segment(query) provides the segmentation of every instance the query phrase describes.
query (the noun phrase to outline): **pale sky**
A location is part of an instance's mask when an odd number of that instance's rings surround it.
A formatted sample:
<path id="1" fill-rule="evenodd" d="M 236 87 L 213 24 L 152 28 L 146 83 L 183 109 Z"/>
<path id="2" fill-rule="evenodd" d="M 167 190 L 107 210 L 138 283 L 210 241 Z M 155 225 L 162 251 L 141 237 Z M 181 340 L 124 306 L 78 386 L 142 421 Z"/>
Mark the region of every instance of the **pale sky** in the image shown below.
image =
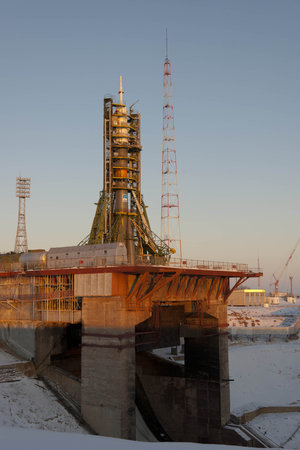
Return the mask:
<path id="1" fill-rule="evenodd" d="M 256 267 L 258 251 L 265 274 L 262 284 L 267 289 L 273 273 L 280 272 L 300 234 L 299 180 L 300 164 L 299 141 L 300 95 L 299 91 L 300 0 L 138 0 L 134 1 L 50 0 L 0 1 L 0 147 L 1 155 L 0 184 L 2 194 L 0 198 L 1 221 L 0 252 L 13 250 L 17 225 L 17 200 L 15 196 L 15 178 L 20 175 L 32 178 L 31 198 L 27 201 L 27 235 L 30 249 L 74 245 L 89 233 L 102 183 L 102 104 L 104 95 L 118 92 L 119 75 L 122 75 L 127 105 L 139 100 L 137 106 L 142 116 L 142 190 L 153 230 L 159 235 L 160 221 L 162 123 L 162 79 L 165 50 L 165 29 L 168 28 L 170 58 L 172 69 L 183 252 L 186 258 L 241 262 Z M 289 287 L 288 276 L 294 275 L 294 285 L 300 294 L 300 248 L 298 248 L 280 284 L 282 291 Z"/>

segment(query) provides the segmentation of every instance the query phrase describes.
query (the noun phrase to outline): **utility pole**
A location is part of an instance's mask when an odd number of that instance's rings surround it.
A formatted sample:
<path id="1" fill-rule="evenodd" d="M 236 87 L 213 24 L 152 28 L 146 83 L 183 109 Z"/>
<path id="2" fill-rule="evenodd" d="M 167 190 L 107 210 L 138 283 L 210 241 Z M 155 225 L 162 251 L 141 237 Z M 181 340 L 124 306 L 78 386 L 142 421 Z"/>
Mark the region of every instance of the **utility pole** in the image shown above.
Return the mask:
<path id="1" fill-rule="evenodd" d="M 166 33 L 166 55 L 164 64 L 163 83 L 163 135 L 162 158 L 162 180 L 161 203 L 161 238 L 169 247 L 173 249 L 176 257 L 182 260 L 181 228 L 180 223 L 178 184 L 175 138 L 174 111 L 173 106 L 171 64 L 168 55 L 168 42 Z"/>
<path id="2" fill-rule="evenodd" d="M 30 198 L 30 188 L 31 178 L 16 177 L 16 195 L 19 199 L 18 220 L 17 231 L 16 235 L 15 248 L 15 253 L 22 253 L 28 251 L 28 247 L 26 229 L 25 213 L 26 211 L 26 198 Z"/>

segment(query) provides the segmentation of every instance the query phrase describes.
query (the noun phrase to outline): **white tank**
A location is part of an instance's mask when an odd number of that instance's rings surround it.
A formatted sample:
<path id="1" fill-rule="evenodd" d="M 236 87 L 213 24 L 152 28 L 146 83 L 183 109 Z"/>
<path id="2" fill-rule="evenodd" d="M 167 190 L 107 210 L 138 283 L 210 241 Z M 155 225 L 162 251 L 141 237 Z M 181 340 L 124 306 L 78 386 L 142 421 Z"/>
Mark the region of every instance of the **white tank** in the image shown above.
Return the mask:
<path id="1" fill-rule="evenodd" d="M 26 266 L 29 265 L 45 265 L 46 263 L 46 251 L 42 250 L 43 251 L 33 251 L 21 254 L 19 261 L 22 264 Z"/>

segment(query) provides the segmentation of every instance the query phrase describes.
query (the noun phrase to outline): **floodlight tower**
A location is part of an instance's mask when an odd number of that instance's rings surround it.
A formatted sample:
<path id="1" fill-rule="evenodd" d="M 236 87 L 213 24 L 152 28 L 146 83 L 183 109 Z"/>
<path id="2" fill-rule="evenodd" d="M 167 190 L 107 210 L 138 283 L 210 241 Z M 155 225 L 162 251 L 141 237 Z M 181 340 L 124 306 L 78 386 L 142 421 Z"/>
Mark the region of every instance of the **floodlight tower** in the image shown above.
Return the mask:
<path id="1" fill-rule="evenodd" d="M 162 182 L 161 205 L 161 238 L 174 252 L 178 258 L 182 259 L 181 229 L 180 226 L 179 200 L 178 187 L 177 166 L 175 140 L 174 111 L 173 106 L 171 67 L 170 61 L 168 58 L 168 42 L 166 37 L 166 55 L 164 64 L 163 85 L 163 135 L 162 158 Z"/>
<path id="2" fill-rule="evenodd" d="M 26 198 L 30 198 L 30 188 L 31 178 L 16 177 L 16 195 L 19 199 L 18 222 L 16 238 L 15 245 L 15 253 L 20 253 L 27 252 L 28 250 L 27 238 L 26 229 L 25 214 Z"/>

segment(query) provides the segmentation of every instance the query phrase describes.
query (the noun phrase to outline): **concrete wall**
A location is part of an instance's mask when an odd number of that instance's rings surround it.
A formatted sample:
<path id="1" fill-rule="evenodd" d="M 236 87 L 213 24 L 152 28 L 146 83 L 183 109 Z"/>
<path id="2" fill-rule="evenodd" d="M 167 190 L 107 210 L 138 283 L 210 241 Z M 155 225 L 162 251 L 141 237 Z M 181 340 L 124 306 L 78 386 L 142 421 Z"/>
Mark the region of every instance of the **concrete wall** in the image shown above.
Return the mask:
<path id="1" fill-rule="evenodd" d="M 19 356 L 27 360 L 35 359 L 36 349 L 36 339 L 35 335 L 36 325 L 27 322 L 15 321 L 0 321 L 0 339 Z"/>
<path id="2" fill-rule="evenodd" d="M 220 389 L 221 380 L 211 379 L 205 371 L 196 373 L 191 370 L 187 371 L 185 366 L 160 358 L 150 353 L 140 351 L 136 356 L 137 377 L 142 387 L 142 396 L 147 398 L 150 409 L 160 424 L 164 433 L 176 442 L 206 442 L 239 445 L 247 445 L 249 440 L 246 436 L 242 436 L 237 430 L 222 426 L 229 421 L 229 398 L 222 398 L 226 389 Z M 137 405 L 141 400 L 137 398 Z M 144 397 L 141 401 L 145 403 Z M 222 413 L 222 402 L 224 404 Z"/>
<path id="3" fill-rule="evenodd" d="M 55 384 L 59 391 L 62 390 L 67 397 L 75 404 L 78 410 L 80 410 L 81 400 L 81 384 L 80 379 L 77 378 L 59 368 L 52 366 L 48 366 L 43 369 L 41 373 L 42 377 L 43 377 Z"/>
<path id="4" fill-rule="evenodd" d="M 60 310 L 62 311 L 57 310 L 51 311 L 40 311 L 39 314 L 39 320 L 41 321 L 52 322 L 58 322 L 79 323 L 81 320 L 81 311 L 79 310 Z M 35 317 L 37 316 L 35 313 Z"/>
<path id="5" fill-rule="evenodd" d="M 0 282 L 0 297 L 6 298 L 7 297 L 17 298 L 23 295 L 29 295 L 35 293 L 35 287 L 32 278 L 28 277 L 22 277 L 18 280 L 17 277 L 11 277 L 1 277 Z"/>
<path id="6" fill-rule="evenodd" d="M 94 274 L 86 274 L 74 275 L 74 297 L 99 296 L 105 296 L 112 295 L 112 283 L 113 273 L 96 273 Z"/>
<path id="7" fill-rule="evenodd" d="M 97 433 L 104 436 L 132 439 L 136 439 L 135 394 L 135 325 L 149 317 L 147 312 L 127 311 L 125 298 L 121 296 L 111 297 L 84 297 L 82 301 L 82 315 L 83 321 L 81 375 L 82 379 L 81 402 L 82 416 L 86 423 Z"/>
<path id="8" fill-rule="evenodd" d="M 33 302 L 21 301 L 23 302 L 17 301 L 11 301 L 8 303 L 0 303 L 0 317 L 2 321 L 14 321 L 18 320 L 25 321 L 31 321 L 35 319 L 39 319 L 41 317 L 36 317 L 36 311 L 34 311 L 34 306 Z"/>
<path id="9" fill-rule="evenodd" d="M 50 363 L 51 355 L 63 353 L 67 346 L 66 337 L 66 329 L 68 325 L 63 323 L 53 324 L 47 324 L 38 322 L 16 321 L 0 321 L 0 339 L 17 354 L 21 357 L 27 360 L 33 360 L 37 371 L 41 370 L 46 365 Z"/>
<path id="10" fill-rule="evenodd" d="M 292 337 L 297 335 L 299 331 L 299 320 L 294 326 L 288 327 L 249 327 L 245 328 L 237 327 L 229 327 L 228 329 L 230 338 L 233 339 L 247 340 L 252 339 L 262 339 L 264 340 L 272 338 L 277 339 L 275 338 L 282 339 Z"/>
<path id="11" fill-rule="evenodd" d="M 271 414 L 287 412 L 287 413 L 296 412 L 300 412 L 300 406 L 269 406 L 265 407 L 261 407 L 255 410 L 249 411 L 241 415 L 242 416 L 231 415 L 231 419 L 233 423 L 238 424 L 243 424 L 251 421 L 256 417 L 263 414 Z"/>

